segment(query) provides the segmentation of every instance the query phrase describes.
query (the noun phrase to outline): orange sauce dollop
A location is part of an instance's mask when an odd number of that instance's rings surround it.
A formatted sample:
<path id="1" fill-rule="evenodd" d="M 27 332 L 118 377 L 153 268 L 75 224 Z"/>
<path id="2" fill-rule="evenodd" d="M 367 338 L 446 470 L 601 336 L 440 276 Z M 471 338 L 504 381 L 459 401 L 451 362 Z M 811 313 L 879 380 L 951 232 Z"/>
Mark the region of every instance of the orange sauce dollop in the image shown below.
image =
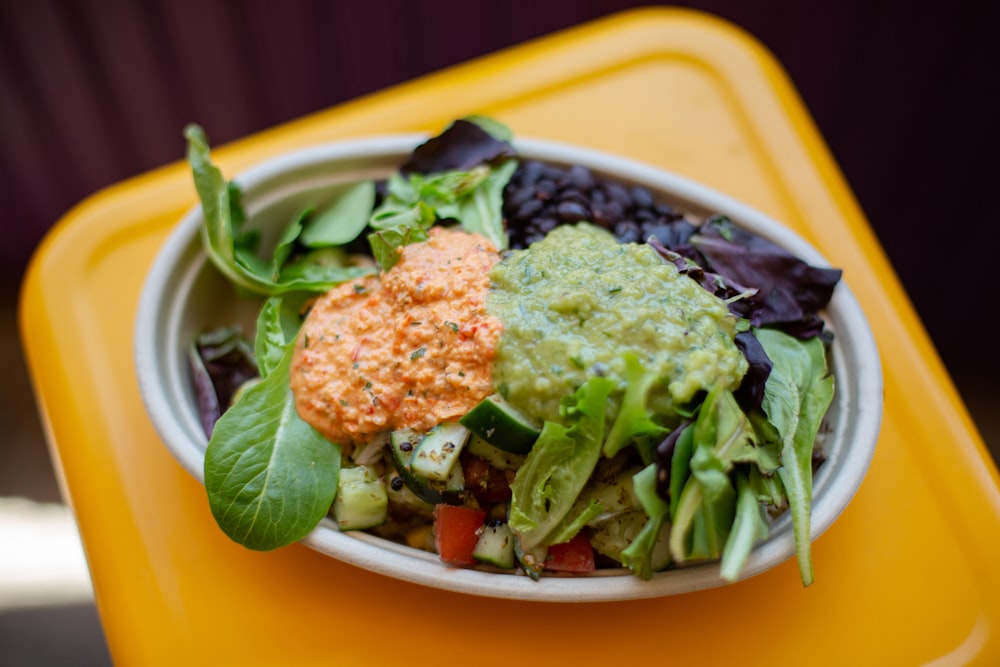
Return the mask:
<path id="1" fill-rule="evenodd" d="M 498 250 L 484 237 L 453 229 L 433 227 L 427 241 L 403 246 L 399 262 L 386 273 L 342 284 L 318 299 L 310 310 L 298 338 L 291 371 L 291 385 L 299 415 L 334 443 L 342 444 L 366 442 L 376 433 L 406 427 L 421 431 L 464 414 L 492 392 L 492 366 L 502 327 L 502 321 L 486 312 L 490 268 L 498 261 Z"/>

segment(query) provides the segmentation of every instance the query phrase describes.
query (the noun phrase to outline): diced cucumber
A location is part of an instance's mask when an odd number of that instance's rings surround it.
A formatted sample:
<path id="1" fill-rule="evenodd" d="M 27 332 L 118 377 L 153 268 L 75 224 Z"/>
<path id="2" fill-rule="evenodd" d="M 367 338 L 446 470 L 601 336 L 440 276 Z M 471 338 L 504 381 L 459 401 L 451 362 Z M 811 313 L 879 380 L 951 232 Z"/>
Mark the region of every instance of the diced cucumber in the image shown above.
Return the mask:
<path id="1" fill-rule="evenodd" d="M 484 399 L 460 419 L 460 423 L 495 447 L 516 454 L 527 454 L 539 436 L 540 430 L 535 423 L 496 393 Z"/>
<path id="2" fill-rule="evenodd" d="M 506 569 L 513 569 L 515 565 L 515 538 L 511 529 L 508 524 L 495 521 L 486 523 L 473 551 L 473 557 L 478 561 Z"/>
<path id="3" fill-rule="evenodd" d="M 403 478 L 390 463 L 386 473 L 386 491 L 390 507 L 400 508 L 421 514 L 430 514 L 433 510 L 433 505 L 416 494 L 405 482 Z"/>
<path id="4" fill-rule="evenodd" d="M 465 489 L 465 479 L 464 470 L 460 461 L 456 460 L 449 471 L 448 477 L 444 483 L 444 490 L 446 494 L 461 494 Z"/>
<path id="5" fill-rule="evenodd" d="M 466 447 L 466 451 L 484 460 L 498 470 L 516 470 L 523 464 L 525 457 L 522 455 L 515 454 L 501 449 L 492 445 L 478 435 L 472 434 Z"/>
<path id="6" fill-rule="evenodd" d="M 371 466 L 357 466 L 350 468 L 343 468 L 340 472 L 337 495 L 333 505 L 333 515 L 342 531 L 357 530 L 370 528 L 384 523 L 387 517 L 387 494 L 385 485 Z"/>
<path id="7" fill-rule="evenodd" d="M 400 429 L 390 434 L 389 448 L 396 471 L 407 487 L 422 500 L 433 505 L 441 503 L 452 504 L 460 502 L 460 492 L 464 484 L 464 474 L 460 482 L 453 477 L 462 474 L 461 466 L 453 465 L 454 471 L 446 482 L 436 482 L 415 474 L 411 467 L 411 462 L 422 438 L 421 434 L 411 429 Z"/>
<path id="8" fill-rule="evenodd" d="M 469 429 L 457 422 L 449 422 L 437 425 L 421 439 L 414 452 L 410 462 L 410 468 L 414 474 L 430 480 L 443 482 L 448 481 L 451 476 L 451 472 L 470 436 Z"/>

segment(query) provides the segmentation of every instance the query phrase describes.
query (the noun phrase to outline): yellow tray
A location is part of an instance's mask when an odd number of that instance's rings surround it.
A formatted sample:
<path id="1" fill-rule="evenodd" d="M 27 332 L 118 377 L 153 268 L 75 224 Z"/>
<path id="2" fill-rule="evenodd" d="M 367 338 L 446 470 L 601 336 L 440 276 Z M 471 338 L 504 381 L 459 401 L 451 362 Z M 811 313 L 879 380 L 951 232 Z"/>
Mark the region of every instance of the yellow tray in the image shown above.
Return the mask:
<path id="1" fill-rule="evenodd" d="M 112 657 L 120 664 L 452 664 L 748 664 L 1000 664 L 1000 480 L 978 434 L 857 204 L 782 69 L 759 44 L 727 24 L 702 14 L 664 9 L 629 12 L 515 48 L 319 113 L 219 148 L 214 155 L 228 175 L 275 154 L 325 141 L 388 132 L 435 131 L 464 113 L 486 113 L 508 123 L 518 135 L 560 140 L 619 153 L 681 173 L 737 197 L 794 228 L 843 270 L 870 320 L 883 356 L 886 396 L 883 430 L 871 469 L 854 502 L 814 546 L 816 584 L 803 590 L 794 561 L 737 585 L 667 598 L 596 605 L 557 605 L 476 598 L 425 588 L 359 570 L 297 545 L 271 553 L 250 552 L 232 543 L 215 527 L 201 486 L 174 461 L 146 418 L 132 368 L 132 332 L 141 283 L 163 240 L 195 197 L 187 167 L 179 162 L 97 193 L 66 215 L 40 247 L 25 280 L 20 308 L 23 340 L 55 461 L 78 520 Z"/>

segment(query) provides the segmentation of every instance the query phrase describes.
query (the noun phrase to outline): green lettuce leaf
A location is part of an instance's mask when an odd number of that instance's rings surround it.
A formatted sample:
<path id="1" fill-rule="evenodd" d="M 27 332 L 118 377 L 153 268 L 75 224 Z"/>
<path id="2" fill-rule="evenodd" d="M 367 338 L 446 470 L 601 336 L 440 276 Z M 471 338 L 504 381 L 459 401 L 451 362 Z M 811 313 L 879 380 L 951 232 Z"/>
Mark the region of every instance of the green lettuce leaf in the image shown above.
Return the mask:
<path id="1" fill-rule="evenodd" d="M 656 375 L 645 371 L 634 353 L 629 352 L 624 355 L 625 365 L 624 379 L 626 384 L 621 406 L 603 447 L 604 456 L 612 457 L 638 437 L 658 437 L 667 433 L 668 429 L 654 422 L 647 407 L 647 397 L 652 386 L 658 379 Z"/>
<path id="2" fill-rule="evenodd" d="M 735 581 L 744 567 L 754 545 L 769 535 L 769 524 L 766 513 L 748 479 L 748 473 L 744 470 L 738 470 L 735 474 L 737 489 L 736 514 L 722 553 L 720 576 L 726 580 Z"/>
<path id="3" fill-rule="evenodd" d="M 567 425 L 546 422 L 538 439 L 516 475 L 513 484 L 509 524 L 517 536 L 520 548 L 528 554 L 545 543 L 547 538 L 569 512 L 594 470 L 600 456 L 605 434 L 606 400 L 614 384 L 609 378 L 596 377 L 590 379 L 565 401 L 564 417 Z"/>
<path id="4" fill-rule="evenodd" d="M 638 536 L 621 554 L 621 562 L 640 578 L 649 579 L 653 573 L 653 553 L 670 513 L 670 505 L 657 494 L 656 487 L 657 466 L 651 463 L 633 477 L 633 488 L 648 518 Z"/>
<path id="5" fill-rule="evenodd" d="M 810 518 L 812 498 L 812 451 L 821 422 L 831 403 L 834 392 L 834 381 L 827 368 L 825 349 L 821 337 L 802 340 L 774 329 L 755 329 L 754 333 L 774 365 L 767 380 L 762 407 L 770 422 L 780 435 L 782 466 L 777 471 L 785 489 L 792 517 L 797 555 L 802 583 L 807 586 L 814 580 L 811 555 Z"/>

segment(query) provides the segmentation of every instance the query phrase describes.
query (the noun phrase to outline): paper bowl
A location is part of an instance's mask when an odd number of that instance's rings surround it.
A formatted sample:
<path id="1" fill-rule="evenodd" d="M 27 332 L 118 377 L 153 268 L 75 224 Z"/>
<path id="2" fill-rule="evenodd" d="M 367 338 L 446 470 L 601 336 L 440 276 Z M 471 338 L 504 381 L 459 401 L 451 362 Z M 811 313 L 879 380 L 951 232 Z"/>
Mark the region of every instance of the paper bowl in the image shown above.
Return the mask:
<path id="1" fill-rule="evenodd" d="M 135 329 L 135 357 L 138 382 L 150 419 L 170 452 L 197 479 L 204 482 L 203 463 L 207 440 L 200 426 L 186 355 L 195 336 L 206 329 L 238 323 L 252 333 L 259 303 L 236 299 L 232 289 L 210 264 L 202 250 L 199 231 L 204 221 L 198 206 L 182 219 L 155 259 L 142 292 Z M 434 555 L 362 533 L 342 533 L 328 517 L 301 541 L 309 547 L 352 565 L 418 584 L 475 595 L 522 600 L 569 602 L 622 600 L 664 596 L 724 585 L 717 561 L 695 564 L 655 574 L 651 580 L 640 580 L 624 570 L 601 571 L 590 576 L 546 576 L 537 582 L 523 575 L 445 566 Z M 878 352 L 866 320 L 848 286 L 850 275 L 837 286 L 824 317 L 835 336 L 831 355 L 837 390 L 827 418 L 829 431 L 823 444 L 827 459 L 815 475 L 811 533 L 813 540 L 830 526 L 854 496 L 867 471 L 876 445 L 882 410 L 882 382 Z M 394 135 L 323 145 L 277 157 L 236 175 L 251 225 L 273 232 L 307 204 L 320 205 L 336 184 L 387 176 L 425 136 Z M 678 209 L 697 217 L 719 212 L 817 267 L 830 264 L 802 238 L 772 219 L 720 193 L 660 169 L 596 151 L 547 141 L 525 139 L 514 142 L 521 156 L 559 164 L 582 164 L 603 175 L 646 187 Z M 754 548 L 740 578 L 757 575 L 795 556 L 790 516 L 786 513 L 773 521 L 770 537 Z"/>

